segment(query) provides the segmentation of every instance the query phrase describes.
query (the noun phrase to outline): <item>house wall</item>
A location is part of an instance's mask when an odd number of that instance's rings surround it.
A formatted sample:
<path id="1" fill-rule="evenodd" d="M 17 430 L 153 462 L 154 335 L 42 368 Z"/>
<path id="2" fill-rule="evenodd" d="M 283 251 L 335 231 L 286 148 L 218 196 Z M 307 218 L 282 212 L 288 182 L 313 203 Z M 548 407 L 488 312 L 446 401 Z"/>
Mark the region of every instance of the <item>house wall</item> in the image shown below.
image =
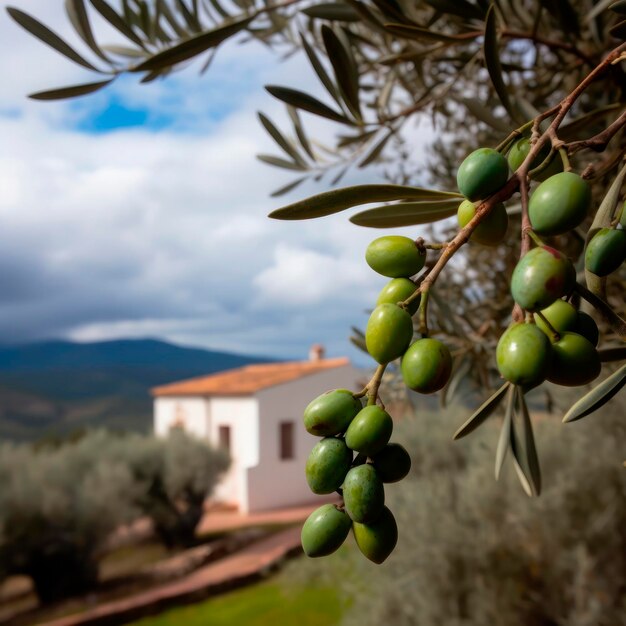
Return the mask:
<path id="1" fill-rule="evenodd" d="M 231 466 L 217 487 L 213 497 L 219 501 L 236 504 L 243 513 L 247 512 L 247 470 L 258 463 L 258 411 L 256 398 L 251 397 L 231 398 L 212 397 L 210 401 L 211 414 L 209 440 L 215 444 L 219 442 L 219 426 L 230 426 L 230 444 Z"/>
<path id="2" fill-rule="evenodd" d="M 258 419 L 259 455 L 258 464 L 247 470 L 248 511 L 256 511 L 320 501 L 320 497 L 312 493 L 307 485 L 304 472 L 307 458 L 312 448 L 320 440 L 306 432 L 302 423 L 302 414 L 307 405 L 317 396 L 331 389 L 342 388 L 358 390 L 357 381 L 361 381 L 364 377 L 362 372 L 349 365 L 331 370 L 309 375 L 294 381 L 268 388 L 257 393 L 259 414 Z M 280 460 L 280 423 L 284 421 L 293 421 L 295 454 L 293 460 Z"/>
<path id="3" fill-rule="evenodd" d="M 189 433 L 201 438 L 207 438 L 209 434 L 208 425 L 208 408 L 207 399 L 200 397 L 173 397 L 155 397 L 154 406 L 154 431 L 157 436 L 166 436 L 174 425 L 181 425 Z"/>

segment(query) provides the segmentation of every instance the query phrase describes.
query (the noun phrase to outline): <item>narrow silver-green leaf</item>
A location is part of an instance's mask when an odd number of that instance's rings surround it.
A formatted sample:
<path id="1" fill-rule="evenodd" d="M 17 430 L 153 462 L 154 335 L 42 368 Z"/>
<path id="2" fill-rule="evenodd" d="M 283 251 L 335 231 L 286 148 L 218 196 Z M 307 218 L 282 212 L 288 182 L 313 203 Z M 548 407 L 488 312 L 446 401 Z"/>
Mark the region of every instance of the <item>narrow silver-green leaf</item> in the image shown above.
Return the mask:
<path id="1" fill-rule="evenodd" d="M 399 37 L 406 39 L 418 41 L 433 41 L 449 43 L 457 43 L 467 41 L 467 39 L 459 36 L 445 34 L 420 27 L 408 25 L 391 23 L 384 24 L 386 30 Z"/>
<path id="2" fill-rule="evenodd" d="M 296 135 L 302 147 L 312 160 L 316 160 L 315 154 L 313 151 L 310 143 L 302 125 L 300 119 L 297 109 L 287 104 L 288 113 L 292 121 Z"/>
<path id="3" fill-rule="evenodd" d="M 399 185 L 385 184 L 374 184 L 353 186 L 324 192 L 278 209 L 270 213 L 269 217 L 277 219 L 293 220 L 317 218 L 333 214 L 355 206 L 376 202 L 417 199 L 443 199 L 452 197 L 459 198 L 458 194 Z"/>
<path id="4" fill-rule="evenodd" d="M 91 5 L 99 12 L 102 17 L 106 20 L 117 30 L 127 38 L 144 49 L 145 45 L 141 38 L 136 34 L 131 25 L 104 0 L 90 0 Z"/>
<path id="5" fill-rule="evenodd" d="M 152 71 L 167 68 L 179 63 L 193 58 L 209 49 L 217 46 L 227 39 L 240 32 L 247 27 L 254 18 L 247 17 L 225 25 L 202 33 L 149 57 L 143 62 L 133 67 L 131 71 L 137 72 Z"/>
<path id="6" fill-rule="evenodd" d="M 510 383 L 507 381 L 482 404 L 454 434 L 453 439 L 457 440 L 467 435 L 473 431 L 485 421 L 496 409 L 510 386 Z"/>
<path id="7" fill-rule="evenodd" d="M 493 115 L 492 110 L 475 99 L 466 98 L 461 101 L 474 116 L 474 117 L 490 126 L 496 130 L 501 132 L 508 133 L 511 129 L 511 125 L 504 120 Z"/>
<path id="8" fill-rule="evenodd" d="M 103 49 L 113 54 L 130 58 L 144 58 L 146 55 L 145 51 L 140 49 L 117 45 L 104 45 Z"/>
<path id="9" fill-rule="evenodd" d="M 375 144 L 370 151 L 363 160 L 359 163 L 358 168 L 364 168 L 373 162 L 377 160 L 387 143 L 395 133 L 395 129 L 391 129 L 377 142 Z"/>
<path id="10" fill-rule="evenodd" d="M 511 386 L 507 394 L 506 406 L 504 418 L 501 428 L 496 452 L 495 465 L 495 479 L 498 480 L 507 452 L 510 446 L 511 434 L 511 426 L 513 413 L 515 402 L 515 387 Z"/>
<path id="11" fill-rule="evenodd" d="M 517 399 L 517 404 L 522 420 L 522 426 L 524 437 L 524 446 L 525 462 L 524 466 L 528 469 L 528 478 L 534 496 L 539 496 L 541 492 L 541 475 L 538 455 L 537 453 L 532 424 L 522 388 L 516 387 Z"/>
<path id="12" fill-rule="evenodd" d="M 292 190 L 298 186 L 304 181 L 306 180 L 306 176 L 293 181 L 286 185 L 276 190 L 271 193 L 271 197 L 277 197 L 285 194 Z"/>
<path id="13" fill-rule="evenodd" d="M 286 160 L 282 158 L 271 155 L 260 154 L 256 156 L 260 160 L 271 165 L 285 169 L 293 170 L 298 171 L 302 171 L 306 168 L 298 163 Z"/>
<path id="14" fill-rule="evenodd" d="M 35 100 L 57 100 L 78 97 L 92 93 L 110 84 L 115 79 L 109 79 L 109 80 L 91 83 L 60 88 L 38 92 L 29 95 L 28 97 Z"/>
<path id="15" fill-rule="evenodd" d="M 320 61 L 314 49 L 308 42 L 302 33 L 300 33 L 300 38 L 305 52 L 313 68 L 323 85 L 336 102 L 340 103 L 339 93 L 337 87 L 333 82 Z"/>
<path id="16" fill-rule="evenodd" d="M 66 0 L 65 5 L 67 14 L 77 33 L 96 55 L 106 62 L 110 64 L 110 60 L 95 40 L 84 4 L 84 0 Z"/>
<path id="17" fill-rule="evenodd" d="M 321 29 L 322 37 L 327 54 L 333 68 L 335 75 L 337 84 L 344 101 L 353 115 L 360 119 L 361 115 L 359 93 L 359 79 L 355 64 L 348 47 L 342 42 L 331 28 L 324 24 Z"/>
<path id="18" fill-rule="evenodd" d="M 512 118 L 516 120 L 516 113 L 511 103 L 508 91 L 503 79 L 499 56 L 497 40 L 497 35 L 496 16 L 493 3 L 487 12 L 485 24 L 485 30 L 483 46 L 483 50 L 486 67 L 494 87 L 503 105 Z"/>
<path id="19" fill-rule="evenodd" d="M 426 0 L 426 3 L 441 12 L 465 18 L 483 19 L 484 15 L 480 8 L 466 0 Z"/>
<path id="20" fill-rule="evenodd" d="M 609 348 L 598 350 L 598 355 L 601 362 L 614 362 L 619 361 L 626 360 L 626 347 L 616 347 L 614 348 Z"/>
<path id="21" fill-rule="evenodd" d="M 626 0 L 619 0 L 616 2 L 611 3 L 608 8 L 612 11 L 621 15 L 626 15 Z"/>
<path id="22" fill-rule="evenodd" d="M 591 414 L 603 406 L 619 392 L 626 383 L 626 363 L 615 372 L 580 399 L 568 410 L 563 419 L 564 423 L 572 422 Z"/>
<path id="23" fill-rule="evenodd" d="M 512 419 L 511 424 L 510 433 L 511 437 L 510 442 L 510 446 L 515 470 L 521 485 L 525 492 L 529 497 L 533 497 L 533 490 L 528 475 L 528 470 L 524 466 L 524 460 L 522 446 L 517 434 L 514 421 Z"/>
<path id="24" fill-rule="evenodd" d="M 266 130 L 279 146 L 297 163 L 306 167 L 306 163 L 299 153 L 294 147 L 282 134 L 269 118 L 259 111 L 258 114 L 259 120 Z"/>
<path id="25" fill-rule="evenodd" d="M 315 98 L 301 91 L 283 87 L 269 85 L 265 87 L 269 93 L 278 99 L 297 108 L 325 118 L 333 121 L 350 125 L 355 124 L 341 113 L 334 110 Z"/>
<path id="26" fill-rule="evenodd" d="M 375 228 L 390 228 L 430 223 L 444 219 L 456 214 L 459 204 L 459 198 L 452 199 L 414 202 L 403 202 L 395 204 L 378 206 L 358 213 L 351 217 L 350 221 L 356 225 Z"/>
<path id="27" fill-rule="evenodd" d="M 304 8 L 301 12 L 312 18 L 324 19 L 330 21 L 354 22 L 362 20 L 359 14 L 351 7 L 340 2 L 324 2 Z"/>
<path id="28" fill-rule="evenodd" d="M 7 7 L 7 11 L 13 20 L 23 28 L 41 41 L 54 49 L 58 52 L 79 65 L 96 72 L 102 73 L 103 72 L 84 58 L 55 33 L 33 17 L 14 7 Z"/>
<path id="29" fill-rule="evenodd" d="M 181 38 L 189 36 L 184 27 L 179 23 L 166 0 L 157 0 L 156 6 L 162 14 L 166 21 L 177 36 Z"/>
<path id="30" fill-rule="evenodd" d="M 183 17 L 188 28 L 193 32 L 199 32 L 201 29 L 201 25 L 193 11 L 189 9 L 183 0 L 175 0 L 175 3 L 178 8 L 179 12 Z"/>

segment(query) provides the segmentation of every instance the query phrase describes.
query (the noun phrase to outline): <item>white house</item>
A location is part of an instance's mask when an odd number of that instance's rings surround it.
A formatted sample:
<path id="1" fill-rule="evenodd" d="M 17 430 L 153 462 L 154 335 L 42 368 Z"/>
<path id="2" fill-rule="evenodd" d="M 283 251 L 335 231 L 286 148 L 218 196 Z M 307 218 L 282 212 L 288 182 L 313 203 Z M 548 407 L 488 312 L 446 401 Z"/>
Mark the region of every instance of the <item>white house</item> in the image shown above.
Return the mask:
<path id="1" fill-rule="evenodd" d="M 313 502 L 320 497 L 311 493 L 305 480 L 304 469 L 309 452 L 319 439 L 306 432 L 302 423 L 303 410 L 311 400 L 330 389 L 343 388 L 357 390 L 363 387 L 363 373 L 352 366 L 347 358 L 324 359 L 322 346 L 312 346 L 309 361 L 257 364 L 160 386 L 153 389 L 155 434 L 165 436 L 174 427 L 181 427 L 190 433 L 228 449 L 232 460 L 230 469 L 213 494 L 215 500 L 234 505 L 244 513 Z"/>

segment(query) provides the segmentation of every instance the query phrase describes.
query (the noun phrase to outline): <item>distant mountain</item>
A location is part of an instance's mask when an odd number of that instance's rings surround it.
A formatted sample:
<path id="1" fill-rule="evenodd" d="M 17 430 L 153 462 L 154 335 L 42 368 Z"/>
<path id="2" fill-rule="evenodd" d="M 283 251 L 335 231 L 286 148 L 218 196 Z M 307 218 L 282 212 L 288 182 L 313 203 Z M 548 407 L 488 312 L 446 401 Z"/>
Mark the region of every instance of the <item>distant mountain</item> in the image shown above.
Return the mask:
<path id="1" fill-rule="evenodd" d="M 176 346 L 162 341 L 147 339 L 143 340 L 122 340 L 87 343 L 76 343 L 64 341 L 49 341 L 22 345 L 0 346 L 0 439 L 31 440 L 49 436 L 62 436 L 78 429 L 100 426 L 124 430 L 150 430 L 152 421 L 152 401 L 148 391 L 153 386 L 181 379 L 239 367 L 252 363 L 271 362 L 268 358 Z"/>

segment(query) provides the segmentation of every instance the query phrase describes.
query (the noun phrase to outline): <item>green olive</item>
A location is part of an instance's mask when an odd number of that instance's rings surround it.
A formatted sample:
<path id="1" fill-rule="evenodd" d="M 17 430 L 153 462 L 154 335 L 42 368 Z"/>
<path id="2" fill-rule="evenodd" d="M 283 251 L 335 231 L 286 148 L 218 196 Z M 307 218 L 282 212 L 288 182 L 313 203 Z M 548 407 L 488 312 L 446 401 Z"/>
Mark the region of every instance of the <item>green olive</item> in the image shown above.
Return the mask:
<path id="1" fill-rule="evenodd" d="M 343 496 L 347 513 L 353 521 L 366 523 L 376 520 L 382 512 L 384 505 L 384 489 L 383 484 L 372 464 L 364 464 L 352 468 L 347 474 L 343 484 Z"/>
<path id="2" fill-rule="evenodd" d="M 541 314 L 545 317 L 552 327 L 557 333 L 561 333 L 565 331 L 574 330 L 578 317 L 576 309 L 568 302 L 559 299 L 554 302 L 548 307 L 542 310 Z M 553 333 L 536 312 L 534 318 L 536 324 L 551 340 Z"/>
<path id="3" fill-rule="evenodd" d="M 314 446 L 306 462 L 305 473 L 307 482 L 312 492 L 316 494 L 329 494 L 337 490 L 342 484 L 353 460 L 353 454 L 342 438 L 329 437 L 323 439 Z"/>
<path id="4" fill-rule="evenodd" d="M 413 335 L 413 326 L 410 314 L 405 310 L 393 304 L 381 304 L 376 307 L 369 318 L 365 334 L 367 350 L 372 357 L 379 363 L 383 364 L 400 357 L 405 351 L 409 345 Z"/>
<path id="5" fill-rule="evenodd" d="M 392 278 L 385 286 L 379 294 L 376 305 L 385 304 L 397 304 L 404 301 L 414 294 L 417 288 L 416 284 L 408 278 Z M 411 315 L 415 314 L 419 306 L 420 300 L 420 295 L 408 306 L 408 311 Z"/>
<path id="6" fill-rule="evenodd" d="M 306 555 L 310 557 L 319 557 L 329 555 L 338 549 L 346 539 L 352 525 L 352 521 L 348 515 L 333 504 L 325 504 L 320 507 L 310 514 L 303 526 L 301 533 L 302 546 Z"/>
<path id="7" fill-rule="evenodd" d="M 585 312 L 579 311 L 577 315 L 577 320 L 575 326 L 572 331 L 586 338 L 594 347 L 597 346 L 599 339 L 599 329 L 593 318 Z"/>
<path id="8" fill-rule="evenodd" d="M 474 230 L 470 236 L 470 240 L 488 246 L 494 246 L 499 244 L 504 238 L 506 234 L 508 226 L 508 216 L 504 204 L 498 203 L 492 208 L 490 212 Z M 459 206 L 457 213 L 457 220 L 460 227 L 462 228 L 466 226 L 474 216 L 476 211 L 476 205 L 472 202 L 468 200 L 464 200 Z"/>
<path id="9" fill-rule="evenodd" d="M 430 338 L 424 338 L 416 341 L 408 348 L 402 360 L 401 369 L 405 384 L 412 390 L 426 394 L 435 392 L 444 387 L 450 377 L 452 366 L 452 359 L 448 348 L 440 341 Z"/>
<path id="10" fill-rule="evenodd" d="M 388 508 L 385 506 L 380 516 L 376 521 L 366 524 L 355 522 L 353 525 L 353 532 L 357 545 L 364 556 L 375 563 L 380 564 L 386 560 L 396 546 L 398 537 L 398 531 L 396 522 L 394 516 Z"/>
<path id="11" fill-rule="evenodd" d="M 530 198 L 528 209 L 530 221 L 534 230 L 541 235 L 556 235 L 565 233 L 573 229 L 583 221 L 591 205 L 591 189 L 588 183 L 579 176 L 571 172 L 562 172 L 549 178 L 538 186 Z"/>
<path id="12" fill-rule="evenodd" d="M 388 442 L 392 433 L 393 427 L 393 421 L 390 415 L 384 410 L 378 406 L 372 405 L 364 407 L 351 422 L 345 434 L 345 440 L 347 447 L 368 456 L 372 456 L 384 448 Z"/>
<path id="13" fill-rule="evenodd" d="M 411 458 L 405 448 L 399 444 L 395 443 L 390 443 L 372 458 L 372 462 L 381 480 L 385 483 L 391 483 L 400 481 L 409 473 L 411 466 Z"/>
<path id="14" fill-rule="evenodd" d="M 488 197 L 501 188 L 507 182 L 509 171 L 507 160 L 504 156 L 495 150 L 488 148 L 480 148 L 469 154 L 461 164 L 457 173 L 457 183 L 460 193 L 469 200 L 474 201 Z"/>
<path id="15" fill-rule="evenodd" d="M 417 247 L 416 242 L 405 236 L 383 236 L 372 241 L 366 249 L 366 261 L 372 269 L 382 275 L 394 278 L 412 276 L 417 273 L 424 267 L 426 254 Z"/>
<path id="16" fill-rule="evenodd" d="M 598 376 L 601 370 L 601 363 L 595 347 L 584 337 L 572 332 L 562 333 L 560 340 L 553 344 L 553 357 L 551 367 L 546 380 L 564 386 L 579 386 L 590 382 Z"/>
<path id="17" fill-rule="evenodd" d="M 544 332 L 533 324 L 518 323 L 508 328 L 501 337 L 496 347 L 496 357 L 498 369 L 504 378 L 514 384 L 526 387 L 532 387 L 541 383 L 546 377 L 550 368 L 552 353 L 552 347 L 550 341 Z"/>
<path id="18" fill-rule="evenodd" d="M 344 432 L 353 418 L 362 408 L 361 401 L 353 395 L 351 391 L 344 389 L 339 389 L 327 392 L 316 398 L 305 408 L 303 419 L 306 430 L 311 434 L 324 437 L 331 436 Z"/>
<path id="19" fill-rule="evenodd" d="M 515 171 L 520 167 L 530 151 L 530 140 L 527 136 L 518 140 L 511 148 L 508 155 L 508 162 L 511 170 Z M 562 161 L 557 154 L 554 154 L 546 168 L 538 174 L 531 176 L 534 180 L 543 181 L 552 176 L 562 171 L 563 169 Z M 540 166 L 550 154 L 550 146 L 545 143 L 540 150 L 538 155 L 533 159 L 529 167 L 529 172 Z"/>
<path id="20" fill-rule="evenodd" d="M 560 252 L 548 246 L 540 246 L 529 251 L 520 259 L 513 272 L 511 280 L 511 292 L 514 299 L 523 309 L 532 312 L 544 309 L 561 297 L 570 293 L 574 287 L 576 276 L 574 268 L 570 260 Z"/>
<path id="21" fill-rule="evenodd" d="M 588 245 L 585 252 L 585 268 L 598 276 L 604 277 L 618 269 L 626 257 L 626 231 L 606 228 L 602 228 L 595 233 Z"/>

